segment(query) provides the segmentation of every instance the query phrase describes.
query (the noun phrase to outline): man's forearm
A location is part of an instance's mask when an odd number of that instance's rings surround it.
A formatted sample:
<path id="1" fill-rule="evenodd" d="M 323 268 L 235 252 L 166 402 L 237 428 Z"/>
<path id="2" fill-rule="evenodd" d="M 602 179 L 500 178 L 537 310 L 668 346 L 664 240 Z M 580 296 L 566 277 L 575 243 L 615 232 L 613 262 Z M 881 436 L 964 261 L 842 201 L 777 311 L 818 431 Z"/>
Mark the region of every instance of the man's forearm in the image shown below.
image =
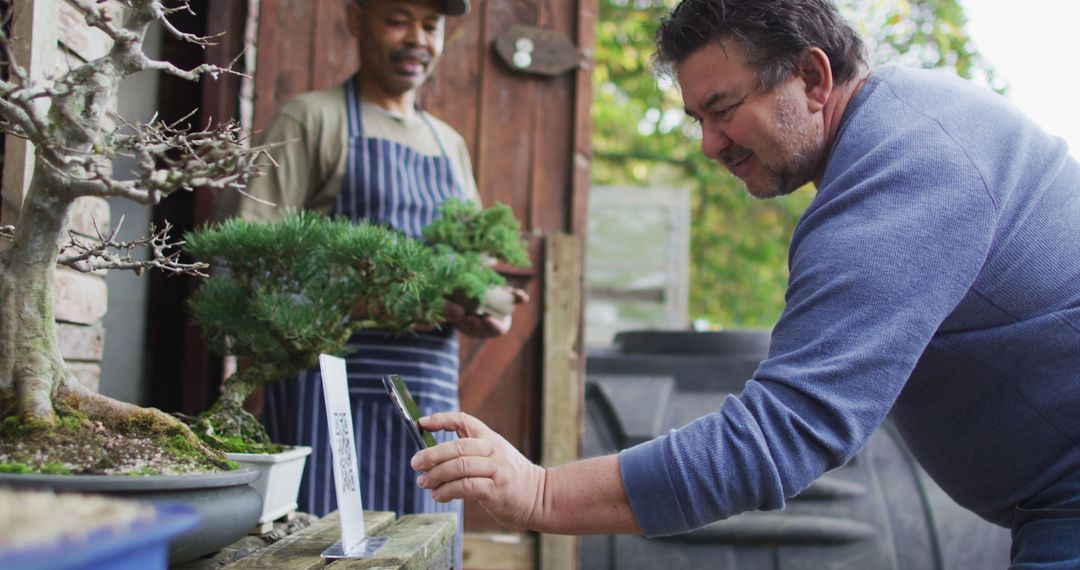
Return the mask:
<path id="1" fill-rule="evenodd" d="M 529 522 L 529 527 L 542 532 L 557 534 L 640 534 L 641 530 L 637 523 L 624 490 L 617 454 L 583 460 L 548 469 L 545 480 L 542 513 Z"/>
<path id="2" fill-rule="evenodd" d="M 417 483 L 422 489 L 430 489 L 435 500 L 445 502 L 454 499 L 476 500 L 503 526 L 514 529 L 527 529 L 556 534 L 640 533 L 623 486 L 619 456 L 613 455 L 589 459 L 549 469 L 542 468 L 525 457 L 511 444 L 477 419 L 463 412 L 443 412 L 419 419 L 420 426 L 426 430 L 456 432 L 459 439 L 419 451 L 409 463 L 420 474 Z"/>

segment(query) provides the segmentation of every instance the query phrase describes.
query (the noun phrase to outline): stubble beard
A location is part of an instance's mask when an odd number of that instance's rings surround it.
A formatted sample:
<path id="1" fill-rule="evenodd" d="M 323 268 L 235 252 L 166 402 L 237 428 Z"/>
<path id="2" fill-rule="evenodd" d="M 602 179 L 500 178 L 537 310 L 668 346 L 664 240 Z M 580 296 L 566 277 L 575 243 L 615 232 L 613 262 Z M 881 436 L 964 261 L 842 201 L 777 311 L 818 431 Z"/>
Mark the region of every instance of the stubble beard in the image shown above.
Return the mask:
<path id="1" fill-rule="evenodd" d="M 780 158 L 773 163 L 761 163 L 766 172 L 766 179 L 761 187 L 753 188 L 747 187 L 750 194 L 756 198 L 765 199 L 777 197 L 789 194 L 811 181 L 818 170 L 823 153 L 823 135 L 813 124 L 803 121 L 799 121 L 795 103 L 782 94 L 778 97 L 776 118 L 778 129 L 777 146 L 780 150 Z"/>

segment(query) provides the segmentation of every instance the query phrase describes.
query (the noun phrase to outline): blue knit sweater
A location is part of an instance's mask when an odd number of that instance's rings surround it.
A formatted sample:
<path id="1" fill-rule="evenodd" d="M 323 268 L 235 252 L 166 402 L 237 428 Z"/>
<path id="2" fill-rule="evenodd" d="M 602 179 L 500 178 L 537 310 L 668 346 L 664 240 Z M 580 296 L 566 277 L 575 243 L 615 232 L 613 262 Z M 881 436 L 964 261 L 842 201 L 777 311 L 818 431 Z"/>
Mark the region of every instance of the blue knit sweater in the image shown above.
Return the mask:
<path id="1" fill-rule="evenodd" d="M 729 397 L 720 410 L 660 438 L 624 451 L 620 457 L 621 472 L 632 509 L 646 536 L 679 533 L 751 509 L 776 509 L 826 471 L 848 462 L 891 409 L 901 434 L 924 468 L 957 502 L 993 522 L 1008 526 L 1014 505 L 1069 472 L 1080 471 L 1080 168 L 1061 140 L 1049 136 L 998 95 L 943 73 L 890 67 L 876 70 L 846 109 L 819 191 L 794 231 L 789 257 L 790 277 L 786 308 L 773 332 L 770 353 L 740 395 Z"/>

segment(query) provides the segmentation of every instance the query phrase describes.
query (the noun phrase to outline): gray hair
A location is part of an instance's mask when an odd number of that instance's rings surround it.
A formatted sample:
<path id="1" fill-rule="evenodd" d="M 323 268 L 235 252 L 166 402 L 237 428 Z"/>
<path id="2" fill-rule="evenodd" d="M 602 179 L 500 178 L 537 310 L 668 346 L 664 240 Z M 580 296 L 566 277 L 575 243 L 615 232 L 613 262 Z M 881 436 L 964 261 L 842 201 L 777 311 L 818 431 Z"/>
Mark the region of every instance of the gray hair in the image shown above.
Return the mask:
<path id="1" fill-rule="evenodd" d="M 662 74 L 673 77 L 674 68 L 697 50 L 733 37 L 746 52 L 748 63 L 756 70 L 760 88 L 767 90 L 776 86 L 798 69 L 805 51 L 812 46 L 821 49 L 829 59 L 835 81 L 840 84 L 851 80 L 866 62 L 863 42 L 851 26 L 846 23 L 831 0 L 683 0 L 661 23 L 656 35 L 657 51 L 653 59 L 654 67 Z"/>

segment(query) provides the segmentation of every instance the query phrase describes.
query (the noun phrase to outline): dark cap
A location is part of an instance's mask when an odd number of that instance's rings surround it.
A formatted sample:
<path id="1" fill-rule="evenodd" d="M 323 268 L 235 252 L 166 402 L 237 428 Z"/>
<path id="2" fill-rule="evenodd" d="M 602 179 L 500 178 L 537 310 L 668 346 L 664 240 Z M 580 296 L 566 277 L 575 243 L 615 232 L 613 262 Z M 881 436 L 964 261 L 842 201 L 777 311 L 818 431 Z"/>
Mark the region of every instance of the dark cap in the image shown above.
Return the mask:
<path id="1" fill-rule="evenodd" d="M 462 16 L 467 14 L 470 10 L 469 0 L 441 0 L 440 4 L 442 13 L 448 16 Z"/>
<path id="2" fill-rule="evenodd" d="M 441 13 L 447 16 L 462 16 L 467 14 L 470 10 L 469 0 L 439 0 L 440 13 Z M 362 6 L 365 2 L 365 0 L 354 0 L 355 3 Z"/>

